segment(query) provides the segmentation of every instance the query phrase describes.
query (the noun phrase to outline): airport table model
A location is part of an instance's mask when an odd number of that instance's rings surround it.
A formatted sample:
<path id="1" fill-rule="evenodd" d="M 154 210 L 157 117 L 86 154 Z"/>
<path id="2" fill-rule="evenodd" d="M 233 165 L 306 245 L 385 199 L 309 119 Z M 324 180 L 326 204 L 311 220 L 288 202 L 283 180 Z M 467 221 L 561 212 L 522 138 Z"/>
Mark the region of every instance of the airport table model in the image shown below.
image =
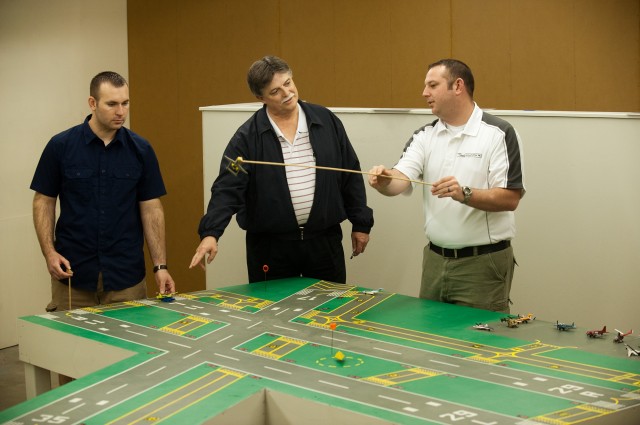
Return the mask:
<path id="1" fill-rule="evenodd" d="M 612 344 L 612 337 L 589 338 L 581 328 L 560 332 L 553 323 L 534 320 L 511 329 L 500 321 L 504 314 L 429 301 L 383 291 L 366 293 L 363 288 L 304 278 L 294 278 L 176 295 L 174 303 L 151 299 L 19 318 L 20 359 L 24 361 L 29 395 L 39 395 L 0 413 L 0 423 L 15 424 L 285 424 L 457 424 L 461 425 L 640 424 L 640 362 L 637 357 L 627 358 L 624 344 Z M 47 392 L 49 370 L 79 378 L 70 383 Z M 489 324 L 493 331 L 473 329 L 477 322 Z"/>

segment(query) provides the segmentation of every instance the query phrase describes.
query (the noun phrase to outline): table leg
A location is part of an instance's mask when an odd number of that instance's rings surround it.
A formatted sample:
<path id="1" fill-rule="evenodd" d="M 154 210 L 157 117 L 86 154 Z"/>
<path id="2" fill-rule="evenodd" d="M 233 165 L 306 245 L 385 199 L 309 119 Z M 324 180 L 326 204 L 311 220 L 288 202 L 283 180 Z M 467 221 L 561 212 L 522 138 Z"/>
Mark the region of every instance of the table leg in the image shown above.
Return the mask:
<path id="1" fill-rule="evenodd" d="M 24 363 L 26 391 L 26 398 L 30 399 L 51 389 L 51 375 L 49 370 L 28 363 Z"/>

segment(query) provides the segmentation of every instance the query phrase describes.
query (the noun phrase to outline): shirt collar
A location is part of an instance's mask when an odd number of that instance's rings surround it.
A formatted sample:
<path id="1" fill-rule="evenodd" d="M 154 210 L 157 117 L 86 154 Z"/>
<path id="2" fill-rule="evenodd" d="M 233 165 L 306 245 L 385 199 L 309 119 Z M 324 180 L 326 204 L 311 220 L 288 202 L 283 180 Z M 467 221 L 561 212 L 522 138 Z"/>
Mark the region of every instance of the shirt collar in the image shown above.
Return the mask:
<path id="1" fill-rule="evenodd" d="M 464 129 L 462 133 L 472 136 L 477 136 L 479 131 L 482 120 L 483 112 L 481 108 L 474 102 L 474 109 L 469 119 L 466 124 Z"/>
<path id="2" fill-rule="evenodd" d="M 297 127 L 296 134 L 303 132 L 308 132 L 307 120 L 306 115 L 301 107 L 298 103 L 298 123 Z M 267 111 L 267 116 L 271 125 L 275 132 L 277 137 L 280 138 L 285 139 L 284 135 L 268 113 Z"/>
<path id="3" fill-rule="evenodd" d="M 464 128 L 460 134 L 475 136 L 477 135 L 480 128 L 483 112 L 481 108 L 474 102 L 474 108 L 471 115 L 465 125 Z M 447 129 L 443 121 L 439 119 L 434 129 L 436 133 L 440 133 L 447 130 Z"/>
<path id="4" fill-rule="evenodd" d="M 92 114 L 89 114 L 85 119 L 83 125 L 83 135 L 84 143 L 88 145 L 95 140 L 103 143 L 103 141 L 94 133 L 89 124 Z M 108 144 L 110 145 L 117 141 L 121 143 L 124 141 L 125 135 L 126 130 L 122 126 L 116 133 L 113 140 Z"/>

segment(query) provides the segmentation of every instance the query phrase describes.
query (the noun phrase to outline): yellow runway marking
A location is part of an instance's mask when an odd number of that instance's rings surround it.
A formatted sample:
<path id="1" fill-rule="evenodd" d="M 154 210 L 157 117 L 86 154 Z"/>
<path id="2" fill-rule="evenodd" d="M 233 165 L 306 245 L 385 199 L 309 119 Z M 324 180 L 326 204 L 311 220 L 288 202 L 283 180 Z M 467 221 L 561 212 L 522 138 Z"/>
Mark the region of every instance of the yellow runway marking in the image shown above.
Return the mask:
<path id="1" fill-rule="evenodd" d="M 132 424 L 148 421 L 149 417 L 159 420 L 165 420 L 192 406 L 207 397 L 223 389 L 247 375 L 223 369 L 219 369 L 206 374 L 175 389 L 150 402 L 130 411 L 108 423 L 112 424 L 121 420 L 155 404 L 160 404 L 160 406 L 148 412 L 145 412 L 141 417 L 130 422 Z M 205 391 L 209 387 L 230 376 L 234 378 L 231 381 L 193 401 L 173 411 L 167 416 L 151 416 L 157 413 L 181 402 L 186 398 L 195 395 L 196 393 Z M 210 377 L 215 374 L 221 375 L 212 380 L 204 383 L 199 386 L 195 386 L 196 383 Z M 172 396 L 184 390 L 187 390 L 191 385 L 196 387 L 185 393 L 174 398 Z"/>

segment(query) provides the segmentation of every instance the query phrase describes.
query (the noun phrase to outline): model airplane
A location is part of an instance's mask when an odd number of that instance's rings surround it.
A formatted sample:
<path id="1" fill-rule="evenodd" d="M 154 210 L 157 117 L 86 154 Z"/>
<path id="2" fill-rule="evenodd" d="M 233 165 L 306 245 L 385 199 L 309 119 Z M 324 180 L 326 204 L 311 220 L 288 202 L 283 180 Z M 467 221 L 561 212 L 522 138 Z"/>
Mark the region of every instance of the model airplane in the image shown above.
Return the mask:
<path id="1" fill-rule="evenodd" d="M 501 319 L 501 322 L 507 322 L 507 326 L 513 328 L 515 328 L 519 326 L 517 325 L 522 323 L 527 324 L 530 320 L 534 320 L 535 318 L 530 312 L 528 315 L 524 316 L 519 314 L 517 315 L 510 315 Z"/>
<path id="2" fill-rule="evenodd" d="M 626 333 L 624 333 L 616 329 L 614 330 L 617 332 L 617 336 L 614 338 L 613 342 L 618 343 L 622 343 L 624 339 L 625 336 L 632 334 L 633 330 L 631 330 Z"/>
<path id="3" fill-rule="evenodd" d="M 561 331 L 565 331 L 576 328 L 575 323 L 569 324 L 561 323 L 557 321 L 556 326 L 557 329 Z"/>
<path id="4" fill-rule="evenodd" d="M 362 294 L 373 295 L 375 295 L 383 291 L 383 288 L 379 288 L 376 290 L 367 290 L 361 291 Z"/>
<path id="5" fill-rule="evenodd" d="M 632 347 L 625 343 L 625 345 L 627 348 L 627 353 L 628 357 L 635 356 L 640 356 L 640 350 L 632 348 Z"/>
<path id="6" fill-rule="evenodd" d="M 603 337 L 605 333 L 608 333 L 606 329 L 606 325 L 601 329 L 603 330 L 591 330 L 586 332 L 586 335 L 591 338 L 594 338 Z"/>
<path id="7" fill-rule="evenodd" d="M 488 325 L 489 324 L 476 323 L 474 326 L 473 324 L 473 328 L 479 330 L 493 331 L 493 328 Z"/>
<path id="8" fill-rule="evenodd" d="M 156 298 L 162 302 L 167 302 L 167 303 L 175 301 L 175 299 L 173 295 L 175 295 L 176 294 L 172 294 L 166 293 L 168 294 L 158 294 L 157 293 Z"/>

